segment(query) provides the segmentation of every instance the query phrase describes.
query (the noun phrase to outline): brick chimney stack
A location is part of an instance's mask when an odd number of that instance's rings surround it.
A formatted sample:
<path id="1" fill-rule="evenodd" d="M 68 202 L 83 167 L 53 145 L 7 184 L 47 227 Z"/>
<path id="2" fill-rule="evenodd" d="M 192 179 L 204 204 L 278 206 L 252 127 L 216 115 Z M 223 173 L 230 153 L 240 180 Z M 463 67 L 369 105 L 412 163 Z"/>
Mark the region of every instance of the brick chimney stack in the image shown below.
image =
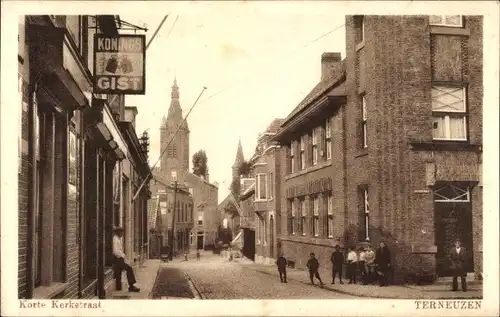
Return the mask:
<path id="1" fill-rule="evenodd" d="M 333 74 L 334 70 L 335 69 L 340 65 L 342 60 L 341 57 L 341 53 L 337 52 L 326 52 L 322 54 L 321 59 L 321 80 L 323 80 L 327 78 Z"/>

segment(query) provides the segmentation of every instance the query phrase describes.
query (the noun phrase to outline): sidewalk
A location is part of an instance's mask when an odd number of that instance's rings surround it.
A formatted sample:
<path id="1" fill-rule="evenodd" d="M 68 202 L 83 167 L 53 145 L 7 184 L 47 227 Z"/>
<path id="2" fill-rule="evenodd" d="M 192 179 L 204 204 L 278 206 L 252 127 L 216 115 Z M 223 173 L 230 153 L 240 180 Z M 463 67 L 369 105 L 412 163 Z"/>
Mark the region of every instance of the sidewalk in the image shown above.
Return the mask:
<path id="1" fill-rule="evenodd" d="M 154 286 L 159 269 L 160 265 L 160 259 L 151 259 L 146 261 L 141 265 L 133 268 L 136 276 L 137 281 L 136 285 L 140 288 L 140 292 L 128 292 L 128 285 L 126 285 L 126 277 L 125 272 L 121 273 L 124 274 L 122 280 L 124 285 L 122 290 L 120 291 L 113 290 L 108 298 L 115 299 L 130 299 L 134 300 L 149 299 L 151 296 L 151 292 Z"/>
<path id="2" fill-rule="evenodd" d="M 339 284 L 338 278 L 335 285 L 330 284 L 331 280 L 331 273 L 325 269 L 320 269 L 320 274 L 324 283 L 324 288 L 328 290 L 344 294 L 362 297 L 378 298 L 383 299 L 478 299 L 482 298 L 482 285 L 476 283 L 471 289 L 466 292 L 459 291 L 455 292 L 449 290 L 443 285 L 428 285 L 424 286 L 412 285 L 405 286 L 399 285 L 391 285 L 386 287 L 382 287 L 375 285 L 347 284 L 347 280 L 343 282 L 346 284 Z M 275 266 L 269 265 L 256 264 L 247 260 L 242 262 L 250 269 L 266 274 L 273 275 L 279 282 L 279 276 Z M 310 285 L 308 271 L 295 269 L 287 268 L 287 275 L 288 279 Z"/>

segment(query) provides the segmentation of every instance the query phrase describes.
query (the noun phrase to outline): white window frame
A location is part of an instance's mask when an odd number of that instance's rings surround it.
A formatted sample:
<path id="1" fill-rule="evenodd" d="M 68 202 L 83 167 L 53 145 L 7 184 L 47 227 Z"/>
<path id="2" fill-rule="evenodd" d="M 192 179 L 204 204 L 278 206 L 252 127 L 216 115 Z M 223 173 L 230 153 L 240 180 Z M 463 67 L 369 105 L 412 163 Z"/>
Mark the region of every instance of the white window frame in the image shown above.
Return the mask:
<path id="1" fill-rule="evenodd" d="M 313 166 L 317 164 L 318 162 L 318 137 L 319 133 L 318 132 L 319 128 L 314 128 L 311 135 L 312 137 L 312 164 Z"/>
<path id="2" fill-rule="evenodd" d="M 295 235 L 296 231 L 295 233 L 296 222 L 295 224 L 296 218 L 296 203 L 294 199 L 292 199 L 291 202 L 291 234 L 294 235 Z"/>
<path id="3" fill-rule="evenodd" d="M 446 21 L 446 17 L 454 16 L 452 15 L 430 15 L 429 18 L 429 24 L 435 26 L 440 26 L 451 27 L 462 28 L 464 24 L 463 17 L 462 15 L 458 15 L 459 19 L 460 19 L 460 23 L 459 25 L 453 24 L 448 24 Z M 431 22 L 431 18 L 434 16 L 435 17 L 439 17 L 441 18 L 441 22 L 439 23 L 435 23 Z"/>
<path id="4" fill-rule="evenodd" d="M 369 200 L 369 196 L 368 189 L 365 188 L 363 191 L 364 205 L 364 211 L 365 231 L 365 241 L 370 241 L 370 233 L 369 229 L 370 219 Z"/>
<path id="5" fill-rule="evenodd" d="M 294 142 L 291 142 L 290 151 L 290 173 L 294 173 L 295 171 L 295 151 Z"/>
<path id="6" fill-rule="evenodd" d="M 470 202 L 470 188 L 468 187 L 464 190 L 463 188 L 456 186 L 452 184 L 447 184 L 439 188 L 434 191 L 434 201 L 437 202 L 451 203 L 462 202 Z M 453 188 L 462 194 L 460 194 L 454 197 L 447 197 L 443 195 L 440 195 L 439 192 L 443 189 L 448 188 L 446 187 L 450 187 Z"/>
<path id="7" fill-rule="evenodd" d="M 333 196 L 330 194 L 329 194 L 325 196 L 325 198 L 327 201 L 327 218 L 328 216 L 327 223 L 327 232 L 328 238 L 333 238 L 333 200 L 332 202 Z"/>
<path id="8" fill-rule="evenodd" d="M 305 136 L 303 135 L 300 139 L 300 165 L 299 170 L 301 170 L 305 169 L 306 165 L 306 156 L 305 158 L 306 150 L 305 152 L 306 148 Z"/>
<path id="9" fill-rule="evenodd" d="M 332 137 L 332 131 L 331 126 L 332 122 L 331 118 L 329 118 L 326 120 L 325 129 L 325 141 L 326 155 L 326 159 L 329 160 L 331 159 L 332 155 L 332 147 L 331 149 L 332 143 L 331 139 Z"/>
<path id="10" fill-rule="evenodd" d="M 306 234 L 306 224 L 307 208 L 307 204 L 306 199 L 302 199 L 301 201 L 300 199 L 301 209 L 301 232 L 302 236 L 305 236 Z"/>
<path id="11" fill-rule="evenodd" d="M 255 191 L 256 189 L 255 196 L 255 201 L 267 201 L 267 197 L 261 197 L 261 189 L 262 184 L 261 179 L 263 179 L 265 184 L 263 185 L 265 186 L 264 195 L 267 196 L 268 189 L 267 188 L 267 174 L 265 173 L 257 173 L 255 179 Z"/>
<path id="12" fill-rule="evenodd" d="M 362 143 L 363 148 L 367 148 L 368 147 L 367 138 L 367 109 L 366 98 L 364 95 L 362 98 Z"/>
<path id="13" fill-rule="evenodd" d="M 320 203 L 319 196 L 315 196 L 313 199 L 313 235 L 316 237 L 320 236 L 319 235 L 319 215 Z"/>
<path id="14" fill-rule="evenodd" d="M 434 91 L 439 91 L 443 94 L 440 95 L 446 94 L 450 95 L 453 91 L 462 90 L 462 110 L 456 110 L 448 109 L 445 111 L 439 111 L 439 109 L 435 110 L 435 106 L 437 103 L 444 104 L 437 99 L 438 98 L 432 97 L 432 108 L 433 126 L 437 123 L 435 119 L 440 119 L 444 118 L 444 129 L 446 133 L 446 137 L 436 137 L 435 138 L 433 134 L 433 140 L 442 141 L 467 141 L 468 130 L 467 121 L 467 102 L 466 98 L 467 94 L 466 87 L 459 87 L 461 88 L 434 85 L 431 89 Z M 464 132 L 465 134 L 463 138 L 451 138 L 451 133 L 450 118 L 461 118 L 462 120 Z M 438 122 L 442 122 L 441 120 Z"/>

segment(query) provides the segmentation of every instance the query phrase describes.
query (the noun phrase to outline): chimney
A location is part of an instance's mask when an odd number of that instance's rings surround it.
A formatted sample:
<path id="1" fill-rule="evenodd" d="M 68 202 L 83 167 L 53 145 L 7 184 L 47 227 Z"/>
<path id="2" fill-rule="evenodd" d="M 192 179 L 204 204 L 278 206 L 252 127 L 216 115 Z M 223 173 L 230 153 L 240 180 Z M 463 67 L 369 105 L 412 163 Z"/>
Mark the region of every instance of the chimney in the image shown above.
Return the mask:
<path id="1" fill-rule="evenodd" d="M 339 66 L 342 60 L 341 57 L 341 53 L 337 52 L 326 52 L 322 54 L 321 59 L 321 80 L 323 80 L 327 78 L 332 75 L 337 67 L 338 64 Z"/>
<path id="2" fill-rule="evenodd" d="M 130 122 L 131 122 L 135 130 L 135 123 L 136 116 L 138 113 L 137 107 L 132 107 L 126 106 L 125 109 L 125 120 L 123 121 Z"/>

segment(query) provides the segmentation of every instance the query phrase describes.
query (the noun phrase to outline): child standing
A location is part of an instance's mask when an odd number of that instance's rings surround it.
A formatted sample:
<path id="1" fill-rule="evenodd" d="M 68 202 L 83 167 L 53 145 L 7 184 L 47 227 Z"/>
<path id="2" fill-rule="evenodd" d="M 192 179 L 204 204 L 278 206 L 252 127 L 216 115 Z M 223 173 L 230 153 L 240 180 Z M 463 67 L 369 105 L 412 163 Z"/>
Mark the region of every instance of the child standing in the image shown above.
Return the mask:
<path id="1" fill-rule="evenodd" d="M 282 283 L 287 283 L 287 275 L 286 270 L 287 262 L 286 258 L 282 255 L 281 255 L 276 262 L 281 282 Z"/>
<path id="2" fill-rule="evenodd" d="M 314 253 L 310 253 L 310 257 L 307 263 L 307 267 L 309 270 L 309 275 L 311 283 L 312 284 L 314 285 L 314 277 L 316 277 L 319 281 L 321 286 L 325 284 L 322 281 L 318 271 L 319 267 L 319 263 L 317 259 L 316 260 L 315 255 Z"/>
<path id="3" fill-rule="evenodd" d="M 348 271 L 349 280 L 348 284 L 356 284 L 356 271 L 358 259 L 358 256 L 355 250 L 356 249 L 352 247 L 348 249 L 350 250 L 349 251 L 347 259 Z"/>

